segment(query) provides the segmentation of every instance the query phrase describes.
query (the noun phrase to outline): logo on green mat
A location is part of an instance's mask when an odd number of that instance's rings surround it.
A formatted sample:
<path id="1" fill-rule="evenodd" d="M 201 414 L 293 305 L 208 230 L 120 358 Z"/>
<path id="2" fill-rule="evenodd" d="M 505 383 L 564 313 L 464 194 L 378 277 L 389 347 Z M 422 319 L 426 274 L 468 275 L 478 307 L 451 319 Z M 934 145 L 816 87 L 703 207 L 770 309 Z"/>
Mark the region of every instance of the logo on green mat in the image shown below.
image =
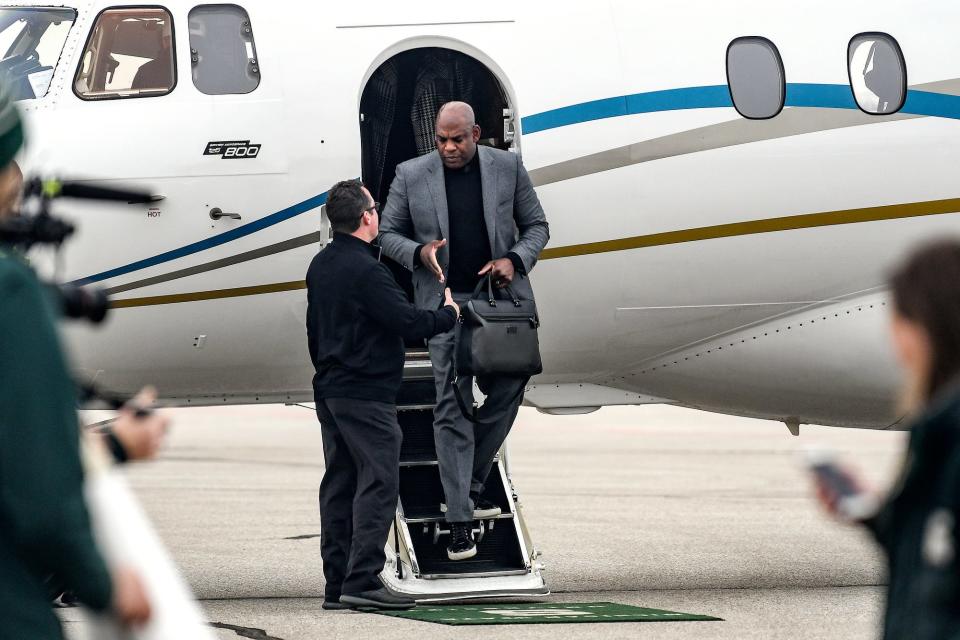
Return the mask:
<path id="1" fill-rule="evenodd" d="M 715 621 L 720 619 L 715 617 L 639 607 L 607 602 L 591 603 L 556 603 L 441 606 L 428 605 L 405 611 L 377 611 L 381 614 L 426 622 L 451 625 L 487 625 L 553 623 L 591 623 L 667 621 Z"/>
<path id="2" fill-rule="evenodd" d="M 553 609 L 529 609 L 525 610 L 497 609 L 486 609 L 481 612 L 490 615 L 497 615 L 509 617 L 527 617 L 550 616 L 590 616 L 595 614 L 587 611 L 581 611 L 558 608 Z"/>

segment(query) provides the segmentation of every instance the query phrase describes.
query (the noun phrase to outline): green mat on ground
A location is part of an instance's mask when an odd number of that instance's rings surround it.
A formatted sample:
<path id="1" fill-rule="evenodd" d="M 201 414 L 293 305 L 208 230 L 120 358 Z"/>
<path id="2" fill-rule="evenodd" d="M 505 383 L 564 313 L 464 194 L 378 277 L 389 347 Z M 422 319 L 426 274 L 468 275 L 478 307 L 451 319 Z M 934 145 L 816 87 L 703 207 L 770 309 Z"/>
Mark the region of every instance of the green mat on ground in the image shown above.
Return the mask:
<path id="1" fill-rule="evenodd" d="M 457 606 L 423 605 L 411 610 L 401 611 L 375 611 L 380 614 L 407 619 L 450 625 L 486 625 L 509 624 L 636 622 L 659 621 L 718 621 L 722 619 L 715 617 L 639 607 L 608 602 L 588 603 L 555 603 L 464 605 Z"/>

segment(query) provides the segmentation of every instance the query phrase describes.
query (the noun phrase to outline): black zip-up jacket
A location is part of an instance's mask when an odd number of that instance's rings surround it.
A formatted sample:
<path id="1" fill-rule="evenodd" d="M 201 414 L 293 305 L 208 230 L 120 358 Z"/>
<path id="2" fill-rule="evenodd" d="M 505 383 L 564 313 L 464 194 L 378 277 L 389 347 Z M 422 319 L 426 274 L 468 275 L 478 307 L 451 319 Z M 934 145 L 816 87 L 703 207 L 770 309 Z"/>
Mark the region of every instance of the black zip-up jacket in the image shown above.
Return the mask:
<path id="1" fill-rule="evenodd" d="M 925 412 L 912 426 L 906 459 L 899 480 L 878 515 L 866 522 L 886 552 L 889 564 L 889 583 L 884 624 L 884 639 L 935 639 L 960 638 L 960 390 L 955 386 L 936 397 Z"/>
<path id="2" fill-rule="evenodd" d="M 359 238 L 337 232 L 332 242 L 313 259 L 307 273 L 308 304 L 306 321 L 309 351 L 316 371 L 313 381 L 315 398 L 350 398 L 394 403 L 401 385 L 405 352 L 403 339 L 422 340 L 450 330 L 456 322 L 456 312 L 451 306 L 437 310 L 420 310 L 410 303 L 386 266 L 378 262 L 373 247 Z"/>

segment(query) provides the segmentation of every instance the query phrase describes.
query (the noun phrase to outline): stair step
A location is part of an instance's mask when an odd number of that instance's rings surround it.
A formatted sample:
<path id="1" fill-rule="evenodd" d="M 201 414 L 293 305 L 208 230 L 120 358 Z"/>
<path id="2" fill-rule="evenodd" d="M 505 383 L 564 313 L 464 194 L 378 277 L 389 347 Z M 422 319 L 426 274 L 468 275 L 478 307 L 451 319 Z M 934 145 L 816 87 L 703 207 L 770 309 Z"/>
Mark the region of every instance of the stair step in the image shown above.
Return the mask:
<path id="1" fill-rule="evenodd" d="M 449 542 L 449 536 L 442 536 L 437 543 L 433 543 L 433 533 L 430 527 L 413 526 L 409 529 L 422 577 L 462 577 L 466 574 L 481 574 L 485 575 L 521 572 L 526 572 L 527 568 L 522 556 L 515 529 L 512 522 L 507 522 L 486 531 L 482 541 L 477 546 L 477 555 L 469 560 L 452 561 L 447 558 L 446 547 Z"/>
<path id="2" fill-rule="evenodd" d="M 433 461 L 437 459 L 433 425 L 433 413 L 432 408 L 415 410 L 403 410 L 398 415 L 398 419 L 403 435 L 400 458 L 401 464 Z"/>
<path id="3" fill-rule="evenodd" d="M 409 517 L 405 516 L 401 518 L 403 522 L 413 525 L 416 524 L 426 524 L 441 523 L 446 524 L 445 518 L 442 514 L 438 515 L 423 517 Z M 500 515 L 489 518 L 484 518 L 483 521 L 485 522 L 493 520 L 512 520 L 515 516 L 511 513 L 501 513 Z"/>
<path id="4" fill-rule="evenodd" d="M 439 506 L 444 499 L 438 465 L 425 465 L 401 466 L 400 473 L 400 499 L 404 517 L 409 519 L 430 518 L 444 518 Z M 511 503 L 502 482 L 498 481 L 500 475 L 499 462 L 495 460 L 483 498 L 500 507 L 504 513 L 512 512 Z"/>
<path id="5" fill-rule="evenodd" d="M 403 458 L 400 462 L 400 467 L 430 466 L 438 466 L 439 462 L 435 459 L 433 459 L 426 456 L 422 459 L 417 459 L 414 457 L 404 460 Z"/>
<path id="6" fill-rule="evenodd" d="M 405 384 L 412 381 L 423 381 L 433 383 L 433 371 L 431 362 L 427 353 L 412 353 L 408 351 L 406 359 L 404 363 L 403 378 Z"/>
<path id="7" fill-rule="evenodd" d="M 425 466 L 438 466 L 439 462 L 434 458 L 427 454 L 424 454 L 421 459 L 414 455 L 407 459 L 401 459 L 399 465 L 402 467 Z M 499 461 L 499 456 L 495 456 L 494 461 Z"/>

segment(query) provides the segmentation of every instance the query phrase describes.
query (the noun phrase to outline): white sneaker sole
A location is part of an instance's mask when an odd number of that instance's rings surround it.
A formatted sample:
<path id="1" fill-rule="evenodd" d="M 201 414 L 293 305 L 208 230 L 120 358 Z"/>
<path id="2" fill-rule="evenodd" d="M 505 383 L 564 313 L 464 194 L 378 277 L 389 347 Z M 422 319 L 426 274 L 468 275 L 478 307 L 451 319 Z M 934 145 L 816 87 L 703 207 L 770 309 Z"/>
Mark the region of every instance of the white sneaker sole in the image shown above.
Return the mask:
<path id="1" fill-rule="evenodd" d="M 468 559 L 473 557 L 477 555 L 477 549 L 475 544 L 473 547 L 467 550 L 460 552 L 451 552 L 448 548 L 447 553 L 449 560 L 456 561 Z"/>
<path id="2" fill-rule="evenodd" d="M 502 514 L 502 510 L 498 506 L 483 510 L 475 509 L 473 512 L 473 518 L 478 520 L 494 518 Z M 447 507 L 445 503 L 440 503 L 440 509 L 441 513 L 447 513 Z"/>

